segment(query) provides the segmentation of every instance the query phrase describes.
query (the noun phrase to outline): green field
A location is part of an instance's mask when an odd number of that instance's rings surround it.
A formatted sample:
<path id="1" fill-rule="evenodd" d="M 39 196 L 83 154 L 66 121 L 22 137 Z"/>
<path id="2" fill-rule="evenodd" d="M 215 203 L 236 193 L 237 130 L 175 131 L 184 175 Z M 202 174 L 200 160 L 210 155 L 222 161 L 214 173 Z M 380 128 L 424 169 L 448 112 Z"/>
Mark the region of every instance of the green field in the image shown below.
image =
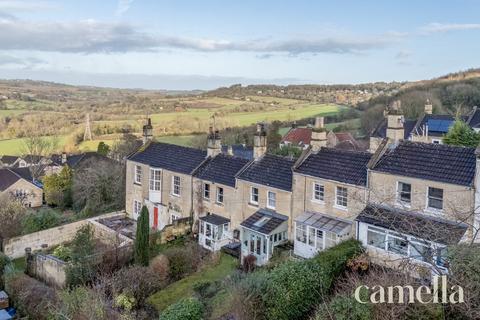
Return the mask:
<path id="1" fill-rule="evenodd" d="M 25 144 L 25 139 L 23 138 L 20 138 L 16 139 L 0 140 L 0 155 L 19 155 L 23 153 Z M 58 148 L 60 149 L 65 145 L 67 138 L 67 136 L 59 136 L 58 138 L 57 136 L 58 142 Z M 55 139 L 52 136 L 51 139 Z"/>

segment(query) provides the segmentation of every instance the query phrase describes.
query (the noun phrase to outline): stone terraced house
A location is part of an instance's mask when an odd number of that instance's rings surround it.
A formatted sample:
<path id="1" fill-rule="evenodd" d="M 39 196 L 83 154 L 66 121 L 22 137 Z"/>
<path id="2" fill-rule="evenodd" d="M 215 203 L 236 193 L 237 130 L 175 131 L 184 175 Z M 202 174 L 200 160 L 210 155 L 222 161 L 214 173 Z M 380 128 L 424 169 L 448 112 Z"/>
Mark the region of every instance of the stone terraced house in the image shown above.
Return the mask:
<path id="1" fill-rule="evenodd" d="M 263 125 L 258 125 L 254 138 L 253 159 L 234 155 L 231 148 L 225 148 L 217 131 L 209 130 L 207 151 L 155 142 L 147 138 L 144 145 L 127 159 L 126 211 L 131 218 L 136 219 L 143 205 L 149 207 L 151 228 L 160 230 L 177 218 L 192 217 L 200 245 L 212 251 L 220 250 L 223 246 L 238 247 L 242 258 L 254 255 L 258 266 L 267 263 L 277 247 L 289 242 L 294 244 L 292 253 L 297 256 L 307 258 L 352 236 L 361 241 L 374 261 L 394 267 L 405 259 L 421 266 L 430 264 L 439 269 L 447 267 L 444 254 L 447 245 L 473 239 L 479 226 L 480 195 L 477 191 L 480 181 L 478 172 L 480 151 L 468 148 L 408 141 L 401 130 L 394 126 L 387 128 L 388 134 L 376 147 L 375 152 L 352 151 L 327 147 L 327 138 L 322 119 L 318 119 L 312 131 L 310 145 L 297 161 L 266 153 L 266 132 Z"/>

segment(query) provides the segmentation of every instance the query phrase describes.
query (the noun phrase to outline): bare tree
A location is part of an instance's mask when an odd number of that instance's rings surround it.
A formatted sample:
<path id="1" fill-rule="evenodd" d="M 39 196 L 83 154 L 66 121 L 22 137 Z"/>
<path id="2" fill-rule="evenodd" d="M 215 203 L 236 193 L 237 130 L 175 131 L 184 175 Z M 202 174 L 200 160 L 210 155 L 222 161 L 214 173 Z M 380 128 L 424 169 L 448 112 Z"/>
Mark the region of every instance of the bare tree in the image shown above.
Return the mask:
<path id="1" fill-rule="evenodd" d="M 58 137 L 54 136 L 53 137 L 43 136 L 39 134 L 33 134 L 33 133 L 24 139 L 24 144 L 21 149 L 22 158 L 28 163 L 29 169 L 33 179 L 38 180 L 43 173 L 45 168 L 50 162 L 50 155 L 58 149 Z"/>

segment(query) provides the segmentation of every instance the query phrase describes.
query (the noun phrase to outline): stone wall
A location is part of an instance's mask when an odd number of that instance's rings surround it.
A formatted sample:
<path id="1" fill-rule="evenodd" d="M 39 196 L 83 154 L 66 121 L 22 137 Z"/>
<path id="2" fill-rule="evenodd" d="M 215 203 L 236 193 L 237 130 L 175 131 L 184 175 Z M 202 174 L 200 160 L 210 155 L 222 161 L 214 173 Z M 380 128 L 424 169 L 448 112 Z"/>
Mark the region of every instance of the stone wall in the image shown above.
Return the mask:
<path id="1" fill-rule="evenodd" d="M 66 285 L 66 263 L 63 261 L 53 256 L 39 253 L 35 254 L 27 254 L 27 274 L 51 286 L 59 288 L 64 288 Z"/>
<path id="2" fill-rule="evenodd" d="M 174 239 L 181 236 L 188 234 L 191 230 L 191 218 L 181 218 L 176 220 L 171 224 L 167 225 L 159 232 L 152 234 L 152 237 L 159 236 L 155 240 L 156 243 L 161 244 L 165 243 Z"/>
<path id="3" fill-rule="evenodd" d="M 114 237 L 116 233 L 112 230 L 108 231 L 109 229 L 97 222 L 98 219 L 110 217 L 117 215 L 124 215 L 124 213 L 119 212 L 115 212 L 95 217 L 95 218 L 83 220 L 68 224 L 33 233 L 8 239 L 4 239 L 2 245 L 2 250 L 9 258 L 14 259 L 24 257 L 26 248 L 30 248 L 32 252 L 42 251 L 72 240 L 77 232 L 83 225 L 92 224 L 94 227 L 95 232 L 100 238 L 105 237 Z M 122 242 L 129 240 L 129 239 L 120 235 Z"/>
<path id="4" fill-rule="evenodd" d="M 3 252 L 10 258 L 13 259 L 24 257 L 26 248 L 31 248 L 32 252 L 43 250 L 72 240 L 78 230 L 84 225 L 89 223 L 88 220 L 84 220 L 72 223 L 49 229 L 25 235 L 3 240 L 2 247 Z"/>

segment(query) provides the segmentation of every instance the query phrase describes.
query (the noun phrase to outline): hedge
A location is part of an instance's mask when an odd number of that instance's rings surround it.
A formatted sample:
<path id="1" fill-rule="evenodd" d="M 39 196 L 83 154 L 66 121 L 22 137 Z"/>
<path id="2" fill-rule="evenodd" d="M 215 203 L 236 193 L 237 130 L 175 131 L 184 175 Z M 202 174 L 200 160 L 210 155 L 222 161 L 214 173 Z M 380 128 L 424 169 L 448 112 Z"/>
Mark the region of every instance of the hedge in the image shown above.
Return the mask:
<path id="1" fill-rule="evenodd" d="M 262 311 L 267 319 L 284 320 L 304 318 L 312 312 L 319 303 L 327 299 L 334 281 L 345 269 L 347 261 L 363 251 L 359 242 L 351 239 L 322 252 L 312 259 L 299 261 L 289 261 L 278 266 L 264 275 L 265 277 L 261 289 L 251 285 L 243 290 L 251 301 L 255 301 L 255 310 Z M 242 281 L 249 283 L 248 279 Z M 252 295 L 257 297 L 252 300 Z"/>
<path id="2" fill-rule="evenodd" d="M 187 298 L 180 301 L 170 306 L 163 311 L 160 316 L 160 320 L 202 320 L 204 312 L 204 307 L 202 303 L 198 299 L 192 298 Z"/>

